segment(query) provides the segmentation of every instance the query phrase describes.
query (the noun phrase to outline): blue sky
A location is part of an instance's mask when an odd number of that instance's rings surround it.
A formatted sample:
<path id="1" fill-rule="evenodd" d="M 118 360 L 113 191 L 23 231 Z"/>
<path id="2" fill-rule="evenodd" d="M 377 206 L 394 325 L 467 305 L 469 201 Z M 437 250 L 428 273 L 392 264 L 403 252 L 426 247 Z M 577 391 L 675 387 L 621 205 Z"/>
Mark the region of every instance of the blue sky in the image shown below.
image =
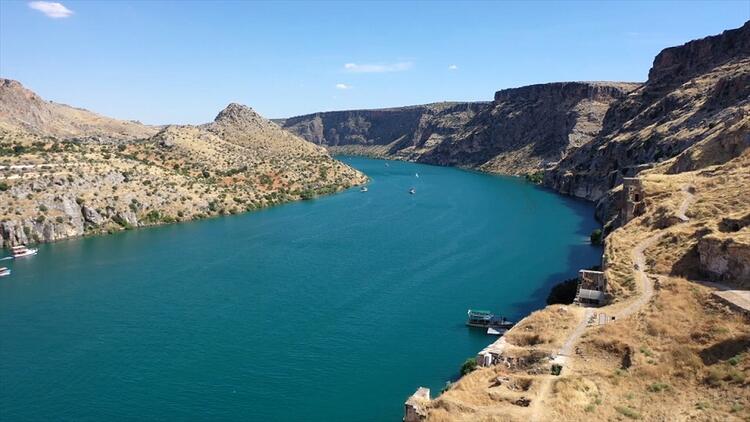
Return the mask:
<path id="1" fill-rule="evenodd" d="M 37 2 L 0 0 L 0 75 L 18 80 L 47 99 L 87 108 L 109 116 L 152 123 L 199 123 L 209 121 L 230 101 L 248 104 L 267 117 L 284 117 L 318 111 L 407 105 L 446 100 L 490 100 L 497 89 L 547 82 L 575 80 L 645 81 L 653 58 L 661 49 L 743 25 L 750 17 L 750 0 L 698 2 L 484 2 L 480 3 L 424 2 L 305 2 L 269 3 L 254 2 L 60 1 L 61 6 Z"/>

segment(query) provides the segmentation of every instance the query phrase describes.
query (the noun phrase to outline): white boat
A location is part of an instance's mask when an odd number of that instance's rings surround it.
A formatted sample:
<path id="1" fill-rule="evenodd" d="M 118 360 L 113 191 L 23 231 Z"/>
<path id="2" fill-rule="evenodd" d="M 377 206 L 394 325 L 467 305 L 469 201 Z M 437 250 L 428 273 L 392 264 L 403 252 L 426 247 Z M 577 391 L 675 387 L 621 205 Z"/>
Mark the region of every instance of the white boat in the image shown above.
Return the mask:
<path id="1" fill-rule="evenodd" d="M 413 188 L 412 187 L 409 191 L 410 194 L 415 194 L 416 192 L 417 191 Z"/>
<path id="2" fill-rule="evenodd" d="M 418 178 L 420 177 L 418 173 L 415 173 L 415 177 Z"/>
<path id="3" fill-rule="evenodd" d="M 368 190 L 368 188 L 364 186 L 362 187 L 361 187 L 360 191 L 363 192 L 367 192 Z"/>
<path id="4" fill-rule="evenodd" d="M 11 274 L 11 270 L 6 267 L 0 267 L 0 277 L 7 276 L 8 276 Z"/>
<path id="5" fill-rule="evenodd" d="M 14 246 L 11 251 L 14 258 L 18 258 L 28 256 L 32 256 L 37 254 L 38 250 L 39 249 L 30 249 L 23 245 L 19 246 Z"/>

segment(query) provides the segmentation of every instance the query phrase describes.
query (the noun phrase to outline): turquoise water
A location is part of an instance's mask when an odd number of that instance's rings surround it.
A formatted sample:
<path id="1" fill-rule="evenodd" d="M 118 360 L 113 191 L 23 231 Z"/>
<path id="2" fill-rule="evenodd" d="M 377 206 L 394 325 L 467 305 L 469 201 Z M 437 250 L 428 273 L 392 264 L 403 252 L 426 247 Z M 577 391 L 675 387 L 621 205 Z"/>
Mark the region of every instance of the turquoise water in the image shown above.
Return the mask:
<path id="1" fill-rule="evenodd" d="M 517 319 L 542 305 L 550 285 L 598 262 L 601 250 L 587 245 L 587 236 L 596 226 L 591 205 L 564 198 L 518 180 L 450 169 L 398 162 L 343 157 L 372 178 L 367 194 L 355 189 L 336 195 L 248 214 L 42 245 L 38 256 L 10 263 L 14 275 L 0 279 L 0 419 L 34 421 L 63 420 L 149 420 L 396 421 L 402 417 L 402 403 L 420 384 L 439 391 L 446 381 L 456 376 L 461 363 L 494 339 L 463 325 L 467 308 L 487 308 Z M 406 193 L 413 185 L 416 195 Z"/>

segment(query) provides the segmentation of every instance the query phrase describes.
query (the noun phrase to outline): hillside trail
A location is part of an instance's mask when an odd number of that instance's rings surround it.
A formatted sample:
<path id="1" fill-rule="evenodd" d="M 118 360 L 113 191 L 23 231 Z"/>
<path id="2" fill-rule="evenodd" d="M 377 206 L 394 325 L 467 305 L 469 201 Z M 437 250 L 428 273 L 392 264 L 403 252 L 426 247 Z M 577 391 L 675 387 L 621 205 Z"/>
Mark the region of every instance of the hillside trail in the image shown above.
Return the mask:
<path id="1" fill-rule="evenodd" d="M 634 265 L 634 276 L 640 287 L 640 294 L 627 306 L 611 316 L 617 321 L 632 315 L 642 309 L 652 298 L 654 290 L 652 280 L 646 272 L 647 267 L 644 251 L 657 243 L 664 234 L 664 228 L 653 235 L 640 242 L 632 249 L 631 254 Z M 594 314 L 594 309 L 587 308 L 583 318 L 570 334 L 559 351 L 553 362 L 563 365 L 569 371 L 572 367 L 570 359 L 574 347 L 589 327 L 589 322 Z M 552 375 L 545 375 L 537 392 L 536 398 L 532 401 L 530 422 L 545 421 L 542 416 L 545 408 L 544 404 L 549 395 L 549 391 L 556 376 Z M 690 205 L 696 200 L 689 185 L 682 186 L 683 199 L 675 214 L 683 223 L 690 220 L 685 214 Z"/>

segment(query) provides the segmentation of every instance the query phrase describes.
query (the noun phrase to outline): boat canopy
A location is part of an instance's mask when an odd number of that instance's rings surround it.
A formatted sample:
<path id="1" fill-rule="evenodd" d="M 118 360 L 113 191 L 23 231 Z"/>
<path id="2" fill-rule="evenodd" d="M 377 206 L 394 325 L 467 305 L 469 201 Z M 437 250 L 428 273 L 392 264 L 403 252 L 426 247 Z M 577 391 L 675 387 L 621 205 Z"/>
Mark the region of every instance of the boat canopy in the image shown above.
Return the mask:
<path id="1" fill-rule="evenodd" d="M 471 310 L 471 308 L 468 312 L 469 315 L 476 316 L 492 316 L 492 314 L 490 311 L 484 310 Z"/>

